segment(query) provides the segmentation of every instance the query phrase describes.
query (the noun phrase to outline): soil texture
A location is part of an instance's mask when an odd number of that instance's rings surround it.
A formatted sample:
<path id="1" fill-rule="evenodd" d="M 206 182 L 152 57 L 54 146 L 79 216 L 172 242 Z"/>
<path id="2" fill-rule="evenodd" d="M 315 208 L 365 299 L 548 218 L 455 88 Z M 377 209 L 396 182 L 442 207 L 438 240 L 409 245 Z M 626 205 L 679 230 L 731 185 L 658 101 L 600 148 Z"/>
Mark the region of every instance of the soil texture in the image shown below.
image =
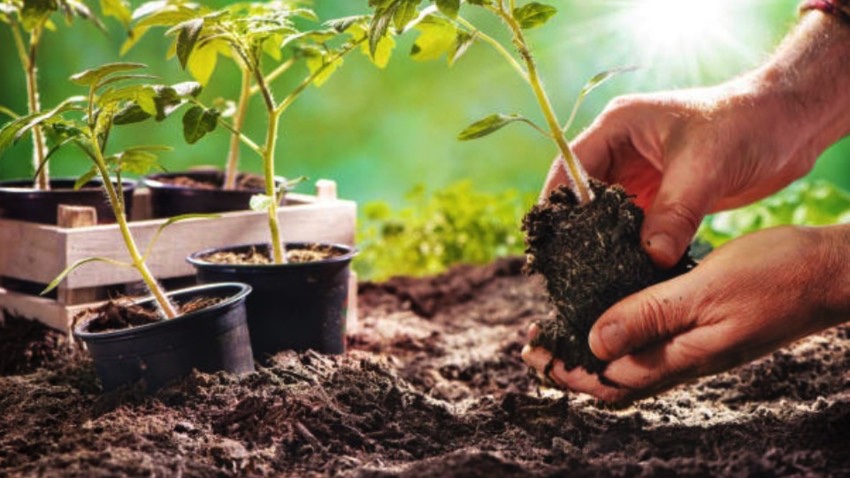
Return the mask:
<path id="1" fill-rule="evenodd" d="M 626 408 L 608 409 L 588 398 L 540 388 L 519 357 L 528 324 L 554 314 L 541 280 L 520 275 L 522 260 L 503 260 L 484 268 L 462 267 L 435 278 L 394 280 L 380 284 L 361 284 L 359 324 L 349 331 L 349 352 L 342 356 L 281 352 L 254 373 L 242 376 L 195 373 L 147 397 L 133 387 L 102 394 L 87 355 L 68 352 L 69 344 L 20 320 L 8 320 L 0 329 L 0 343 L 19 345 L 0 349 L 3 364 L 24 349 L 51 348 L 65 360 L 45 360 L 37 370 L 30 369 L 0 377 L 0 476 L 343 476 L 347 477 L 706 476 L 849 476 L 850 468 L 850 329 L 843 327 L 804 340 L 747 366 L 681 387 Z"/>
<path id="2" fill-rule="evenodd" d="M 268 247 L 252 247 L 244 251 L 219 251 L 200 257 L 204 261 L 215 264 L 230 264 L 259 265 L 272 264 L 273 260 Z M 316 244 L 310 244 L 303 247 L 288 246 L 285 252 L 288 263 L 301 263 L 316 262 L 344 255 L 344 252 L 331 246 Z"/>
<path id="3" fill-rule="evenodd" d="M 685 272 L 694 264 L 687 258 L 671 270 L 662 270 L 655 266 L 643 249 L 640 237 L 643 213 L 620 186 L 609 186 L 594 180 L 591 185 L 596 199 L 581 206 L 574 194 L 566 185 L 555 189 L 544 203 L 534 206 L 522 221 L 526 236 L 529 272 L 541 274 L 544 278 L 549 296 L 558 311 L 556 318 L 540 323 L 540 333 L 532 343 L 552 352 L 553 359 L 562 359 L 567 370 L 581 367 L 592 373 L 602 373 L 607 364 L 594 356 L 588 345 L 588 336 L 591 328 L 604 311 L 625 297 L 654 284 Z"/>
<path id="4" fill-rule="evenodd" d="M 193 189 L 212 190 L 222 189 L 224 178 L 222 174 L 216 181 L 206 181 L 196 178 L 186 176 L 164 177 L 158 177 L 156 181 L 174 186 Z M 260 191 L 264 190 L 265 184 L 262 176 L 247 174 L 241 174 L 237 177 L 236 190 L 247 191 Z"/>

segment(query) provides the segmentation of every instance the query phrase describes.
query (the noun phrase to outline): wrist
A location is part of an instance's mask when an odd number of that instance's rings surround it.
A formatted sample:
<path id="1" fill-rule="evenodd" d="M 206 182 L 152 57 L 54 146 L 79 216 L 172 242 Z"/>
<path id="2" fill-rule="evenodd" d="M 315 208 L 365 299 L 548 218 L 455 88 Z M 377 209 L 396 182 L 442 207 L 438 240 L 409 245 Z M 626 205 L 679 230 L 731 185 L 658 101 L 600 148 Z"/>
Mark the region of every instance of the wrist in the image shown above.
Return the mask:
<path id="1" fill-rule="evenodd" d="M 787 126 L 788 133 L 797 138 L 796 155 L 808 158 L 812 161 L 827 148 L 850 132 L 850 89 L 845 87 L 850 77 L 850 24 L 846 24 L 836 16 L 813 10 L 804 16 L 793 35 L 782 45 L 770 61 L 748 76 L 755 96 L 772 105 L 772 110 Z"/>
<path id="2" fill-rule="evenodd" d="M 850 259 L 850 224 L 813 228 L 822 238 L 820 254 L 822 267 L 820 272 L 813 280 L 813 288 L 821 290 L 824 294 L 821 298 L 821 315 L 825 322 L 824 327 L 833 326 L 850 321 Z"/>

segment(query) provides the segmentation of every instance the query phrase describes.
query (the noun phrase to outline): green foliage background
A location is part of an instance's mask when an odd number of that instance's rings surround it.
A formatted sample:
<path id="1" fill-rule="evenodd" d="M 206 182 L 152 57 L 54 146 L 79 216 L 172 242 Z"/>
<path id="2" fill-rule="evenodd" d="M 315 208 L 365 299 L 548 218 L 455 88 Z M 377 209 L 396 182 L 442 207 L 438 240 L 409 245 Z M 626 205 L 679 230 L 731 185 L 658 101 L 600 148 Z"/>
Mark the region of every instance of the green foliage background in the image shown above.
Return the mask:
<path id="1" fill-rule="evenodd" d="M 478 44 L 450 69 L 444 62 L 417 63 L 406 56 L 414 36 L 402 39 L 386 71 L 380 71 L 359 55 L 348 56 L 345 66 L 321 88 L 310 88 L 283 118 L 278 153 L 278 175 L 337 179 L 341 195 L 364 204 L 377 200 L 385 202 L 384 208 L 428 210 L 428 194 L 465 179 L 470 181 L 445 192 L 457 205 L 471 200 L 475 190 L 511 205 L 523 203 L 510 198 L 532 197 L 540 187 L 555 149 L 527 128 L 515 126 L 479 141 L 456 142 L 456 134 L 473 121 L 495 112 L 521 112 L 539 121 L 533 96 L 511 70 L 491 49 Z M 566 0 L 552 2 L 560 11 L 547 26 L 528 32 L 556 109 L 565 117 L 584 82 L 598 71 L 634 64 L 642 45 L 623 34 L 628 25 L 612 25 L 611 14 L 628 2 Z M 746 28 L 735 32 L 748 51 L 745 59 L 719 44 L 711 58 L 688 58 L 689 71 L 682 71 L 682 64 L 656 64 L 619 77 L 594 91 L 581 110 L 573 134 L 588 124 L 612 97 L 621 94 L 716 83 L 753 66 L 771 52 L 796 19 L 797 0 L 741 0 Z M 58 31 L 45 34 L 40 62 L 42 103 L 46 108 L 79 91 L 66 80 L 72 73 L 103 62 L 115 61 L 124 36 L 115 22 L 109 22 L 109 37 L 81 20 L 69 27 L 60 21 Z M 183 143 L 178 117 L 162 124 L 123 128 L 117 146 L 144 142 L 174 145 L 175 151 L 162 156 L 167 169 L 176 170 L 203 164 L 223 165 L 229 137 L 220 130 L 189 147 Z M 25 85 L 9 31 L 0 27 L 0 104 L 25 112 Z M 190 79 L 175 60 L 164 60 L 169 43 L 160 30 L 151 32 L 122 59 L 150 64 L 150 71 L 171 83 Z M 850 191 L 850 140 L 845 140 L 828 150 L 809 177 L 827 179 Z M 203 95 L 207 99 L 238 96 L 239 74 L 233 66 L 223 60 Z M 16 160 L 16 156 L 30 157 L 30 143 L 24 140 L 0 158 L 0 179 L 30 176 L 28 159 Z M 367 12 L 367 0 L 313 0 L 315 10 L 324 19 Z M 53 176 L 77 175 L 89 165 L 71 149 L 58 154 L 52 165 Z M 250 135 L 262 137 L 262 109 L 256 96 L 245 127 Z M 260 171 L 260 161 L 243 149 L 243 170 Z M 408 192 L 415 191 L 413 201 L 404 203 Z"/>

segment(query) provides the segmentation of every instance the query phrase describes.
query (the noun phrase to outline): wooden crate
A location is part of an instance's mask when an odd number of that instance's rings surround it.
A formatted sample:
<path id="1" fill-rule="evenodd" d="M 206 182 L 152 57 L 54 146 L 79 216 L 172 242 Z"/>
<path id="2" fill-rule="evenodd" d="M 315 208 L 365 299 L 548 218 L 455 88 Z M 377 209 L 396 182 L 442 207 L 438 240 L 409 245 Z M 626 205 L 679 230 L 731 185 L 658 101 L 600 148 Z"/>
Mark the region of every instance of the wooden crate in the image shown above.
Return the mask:
<path id="1" fill-rule="evenodd" d="M 56 329 L 67 331 L 76 313 L 99 303 L 116 290 L 138 290 L 139 279 L 136 271 L 99 262 L 88 263 L 69 274 L 57 290 L 55 298 L 39 297 L 37 292 L 71 264 L 80 259 L 95 256 L 107 257 L 128 262 L 128 256 L 117 225 L 100 225 L 77 227 L 63 227 L 12 220 L 0 219 L 0 302 L 0 310 L 40 321 Z M 230 245 L 269 242 L 267 214 L 263 212 L 241 211 L 222 214 L 215 219 L 193 219 L 173 224 L 164 230 L 154 247 L 148 262 L 155 276 L 166 283 L 185 284 L 194 276 L 194 269 L 184 260 L 188 255 L 203 249 Z M 316 196 L 291 193 L 287 197 L 290 203 L 278 209 L 282 235 L 286 242 L 319 241 L 353 245 L 356 222 L 356 202 L 336 198 L 336 184 L 329 181 L 318 181 Z M 139 247 L 143 250 L 164 220 L 132 220 L 130 227 Z M 150 208 L 146 190 L 140 190 L 133 199 L 144 215 Z M 356 304 L 350 300 L 350 311 L 356 311 Z"/>

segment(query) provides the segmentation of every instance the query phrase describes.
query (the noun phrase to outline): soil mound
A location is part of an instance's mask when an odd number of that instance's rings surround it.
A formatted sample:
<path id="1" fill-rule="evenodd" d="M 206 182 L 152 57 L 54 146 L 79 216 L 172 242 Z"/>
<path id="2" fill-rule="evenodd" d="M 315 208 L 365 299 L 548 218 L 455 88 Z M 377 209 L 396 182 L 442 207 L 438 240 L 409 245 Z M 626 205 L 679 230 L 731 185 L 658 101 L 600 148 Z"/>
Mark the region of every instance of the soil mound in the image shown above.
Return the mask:
<path id="1" fill-rule="evenodd" d="M 0 376 L 0 476 L 343 476 L 364 477 L 453 476 L 849 476 L 850 465 L 850 328 L 841 328 L 805 340 L 753 364 L 682 387 L 625 409 L 606 409 L 590 399 L 540 388 L 519 359 L 527 325 L 553 313 L 541 283 L 498 266 L 456 269 L 440 277 L 405 282 L 430 297 L 441 297 L 431 314 L 417 314 L 412 302 L 373 284 L 363 288 L 360 326 L 350 335 L 349 354 L 339 356 L 286 352 L 276 355 L 268 365 L 247 376 L 193 374 L 148 397 L 131 387 L 101 395 L 90 361 L 82 353 L 68 356 L 65 348 L 52 349 L 60 359 L 43 362 L 41 368 Z M 36 332 L 19 339 L 7 322 L 0 330 L 0 344 L 16 343 L 25 348 L 53 347 Z M 453 281 L 477 284 L 459 298 L 442 286 Z M 1 348 L 2 361 L 18 355 L 20 349 Z"/>

